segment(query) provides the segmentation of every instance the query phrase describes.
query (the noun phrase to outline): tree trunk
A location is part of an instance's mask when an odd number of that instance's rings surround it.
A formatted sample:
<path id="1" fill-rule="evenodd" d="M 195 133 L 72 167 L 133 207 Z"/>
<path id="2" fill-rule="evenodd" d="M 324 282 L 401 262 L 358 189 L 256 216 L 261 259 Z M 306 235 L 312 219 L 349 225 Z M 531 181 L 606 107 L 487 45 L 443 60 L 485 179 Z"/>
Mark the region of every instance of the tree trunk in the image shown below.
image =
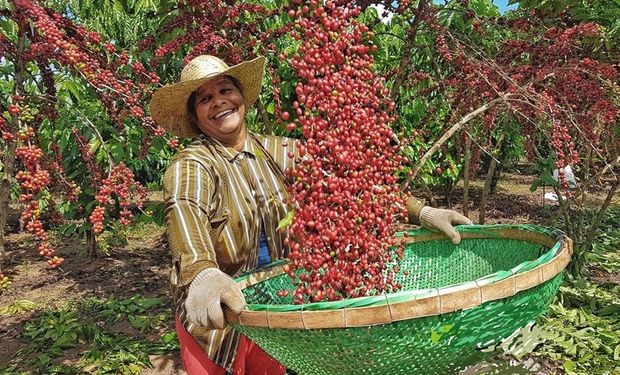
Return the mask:
<path id="1" fill-rule="evenodd" d="M 486 208 L 491 185 L 497 164 L 497 159 L 492 156 L 489 168 L 486 178 L 482 194 L 479 211 L 479 216 L 478 223 L 482 225 L 485 223 L 486 215 Z M 498 150 L 501 150 L 504 136 L 503 133 L 498 141 Z"/>
<path id="2" fill-rule="evenodd" d="M 86 231 L 87 249 L 87 255 L 92 258 L 96 258 L 98 257 L 98 253 L 99 247 L 97 241 L 96 242 L 96 237 L 91 228 Z"/>
<path id="3" fill-rule="evenodd" d="M 468 135 L 466 139 L 464 162 L 463 179 L 464 177 L 463 184 L 463 203 L 462 201 L 463 206 L 462 211 L 463 211 L 463 215 L 468 216 L 469 212 L 469 180 L 470 170 L 471 148 L 471 137 Z"/>
<path id="4" fill-rule="evenodd" d="M 601 207 L 596 214 L 586 233 L 586 238 L 581 247 L 582 248 L 575 251 L 574 260 L 575 264 L 571 264 L 571 274 L 580 276 L 584 259 L 586 253 L 592 250 L 592 244 L 597 233 L 597 230 L 610 204 L 620 185 L 620 177 L 616 176 L 616 179 L 607 193 L 607 196 Z"/>
<path id="5" fill-rule="evenodd" d="M 499 181 L 501 175 L 507 162 L 508 146 L 509 142 L 503 142 L 501 146 L 500 151 L 498 157 L 499 163 L 496 167 L 492 179 L 490 189 L 490 194 L 493 195 L 497 192 L 497 185 Z"/>
<path id="6" fill-rule="evenodd" d="M 450 181 L 448 184 L 445 198 L 447 207 L 452 207 L 452 196 L 455 189 L 458 183 L 459 179 L 459 177 L 457 177 L 456 181 Z"/>
<path id="7" fill-rule="evenodd" d="M 273 133 L 273 126 L 269 118 L 268 114 L 265 108 L 262 103 L 258 100 L 257 99 L 256 104 L 258 112 L 261 117 L 261 121 L 263 124 L 263 134 L 266 135 L 272 135 Z"/>
<path id="8" fill-rule="evenodd" d="M 13 174 L 16 144 L 15 142 L 11 142 L 6 153 L 2 159 L 2 162 L 4 167 L 3 176 L 0 182 L 0 257 L 6 256 L 5 239 L 10 199 L 11 183 L 11 179 Z"/>
<path id="9" fill-rule="evenodd" d="M 5 233 L 7 222 L 8 211 L 10 190 L 10 181 L 8 177 L 7 168 L 5 168 L 5 174 L 0 183 L 0 257 L 4 257 L 6 255 L 5 242 Z M 12 153 L 8 152 L 4 159 L 8 159 L 6 158 Z"/>
<path id="10" fill-rule="evenodd" d="M 582 191 L 580 202 L 580 207 L 585 207 L 587 195 L 588 190 L 592 181 L 590 178 L 590 169 L 592 165 L 592 160 L 593 162 L 592 156 L 593 152 L 592 148 L 588 148 L 588 152 L 584 166 L 584 175 L 581 186 L 577 187 Z M 581 214 L 578 221 L 578 228 L 585 228 L 585 215 Z M 577 199 L 574 200 L 577 201 Z"/>

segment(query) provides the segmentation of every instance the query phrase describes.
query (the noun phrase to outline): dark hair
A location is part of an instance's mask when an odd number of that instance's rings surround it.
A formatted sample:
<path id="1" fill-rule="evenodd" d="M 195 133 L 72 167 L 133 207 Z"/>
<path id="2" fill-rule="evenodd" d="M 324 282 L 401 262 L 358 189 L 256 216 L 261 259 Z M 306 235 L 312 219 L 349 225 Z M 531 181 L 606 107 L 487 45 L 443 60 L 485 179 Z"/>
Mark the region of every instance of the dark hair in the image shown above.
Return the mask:
<path id="1" fill-rule="evenodd" d="M 186 105 L 187 109 L 187 113 L 190 114 L 190 118 L 191 119 L 193 124 L 193 118 L 195 114 L 195 103 L 197 92 L 193 91 L 188 98 Z M 243 87 L 240 81 L 235 77 L 228 75 L 223 76 L 228 79 L 241 93 L 243 96 Z"/>

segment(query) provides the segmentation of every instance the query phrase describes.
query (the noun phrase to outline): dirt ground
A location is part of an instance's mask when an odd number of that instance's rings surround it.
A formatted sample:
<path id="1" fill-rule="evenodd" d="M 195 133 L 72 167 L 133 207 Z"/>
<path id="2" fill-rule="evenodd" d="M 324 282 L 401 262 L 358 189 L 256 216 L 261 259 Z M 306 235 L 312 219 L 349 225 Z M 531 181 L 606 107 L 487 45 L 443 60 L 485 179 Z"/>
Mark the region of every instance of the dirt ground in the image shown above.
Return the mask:
<path id="1" fill-rule="evenodd" d="M 108 256 L 103 256 L 93 259 L 85 256 L 85 241 L 75 238 L 69 238 L 66 242 L 57 244 L 57 253 L 67 259 L 61 269 L 49 270 L 34 249 L 36 248 L 30 235 L 15 232 L 16 225 L 12 225 L 7 240 L 8 256 L 3 262 L 3 272 L 11 278 L 13 285 L 0 296 L 0 309 L 18 300 L 28 300 L 34 302 L 38 309 L 43 307 L 58 308 L 65 306 L 70 301 L 75 301 L 89 297 L 106 298 L 113 296 L 120 299 L 139 295 L 143 297 L 162 297 L 170 299 L 168 282 L 169 278 L 169 255 L 163 228 L 157 228 L 139 238 L 129 238 L 129 246 L 110 248 Z M 21 349 L 27 345 L 19 336 L 22 330 L 22 325 L 37 312 L 5 316 L 0 320 L 0 363 L 7 363 Z M 151 356 L 153 368 L 145 370 L 144 374 L 153 375 L 184 374 L 177 356 Z M 119 331 L 140 334 L 129 325 L 128 327 L 115 327 Z M 173 331 L 172 320 L 161 331 Z M 66 358 L 70 363 L 72 359 L 78 360 L 80 351 L 76 349 L 74 358 Z M 154 340 L 163 332 L 153 332 Z"/>
<path id="2" fill-rule="evenodd" d="M 18 232 L 17 218 L 19 214 L 15 211 L 11 213 L 8 239 L 8 255 L 3 261 L 2 271 L 12 279 L 14 286 L 5 291 L 0 297 L 0 309 L 18 300 L 31 300 L 39 307 L 62 307 L 68 302 L 92 296 L 102 298 L 113 296 L 120 298 L 128 298 L 137 294 L 146 297 L 163 297 L 171 299 L 168 287 L 169 267 L 169 255 L 163 228 L 155 228 L 150 231 L 140 232 L 139 237 L 129 238 L 129 246 L 111 248 L 108 256 L 92 259 L 85 256 L 85 243 L 82 239 L 72 238 L 57 244 L 58 253 L 67 259 L 60 270 L 49 270 L 34 249 L 31 236 Z M 506 175 L 499 185 L 496 195 L 490 200 L 487 212 L 487 223 L 545 223 L 545 212 L 553 211 L 553 202 L 547 202 L 551 210 L 543 210 L 542 190 L 531 193 L 529 189 L 533 176 Z M 24 313 L 11 316 L 3 316 L 0 322 L 0 363 L 5 363 L 27 344 L 20 337 L 22 326 L 34 313 Z M 185 374 L 179 363 L 178 353 L 165 356 L 151 356 L 153 368 L 144 370 L 142 375 L 169 374 Z M 478 181 L 473 184 L 470 196 L 470 218 L 476 222 L 478 215 L 476 205 L 480 200 L 482 181 Z M 463 189 L 458 188 L 453 191 L 451 202 L 457 202 L 452 208 L 462 212 L 461 198 Z M 602 201 L 602 196 L 591 196 L 593 206 Z M 437 198 L 440 205 L 445 205 L 445 197 L 438 193 Z M 164 329 L 173 330 L 172 319 Z M 613 204 L 620 204 L 620 198 L 616 197 Z M 76 349 L 76 360 L 79 353 Z"/>

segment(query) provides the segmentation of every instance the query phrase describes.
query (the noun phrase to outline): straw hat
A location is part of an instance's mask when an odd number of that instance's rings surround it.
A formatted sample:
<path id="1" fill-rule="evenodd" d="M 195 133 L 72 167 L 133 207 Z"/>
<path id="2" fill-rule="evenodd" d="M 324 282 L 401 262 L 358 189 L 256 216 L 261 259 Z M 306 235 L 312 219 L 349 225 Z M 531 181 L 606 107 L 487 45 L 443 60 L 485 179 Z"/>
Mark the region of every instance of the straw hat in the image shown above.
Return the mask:
<path id="1" fill-rule="evenodd" d="M 217 77 L 227 75 L 237 78 L 241 83 L 243 90 L 243 95 L 246 102 L 246 107 L 250 107 L 256 100 L 259 95 L 264 72 L 265 58 L 261 57 L 230 67 L 223 61 L 215 56 L 207 55 L 200 55 L 191 60 L 183 69 L 178 83 L 165 86 L 155 92 L 150 104 L 151 116 L 158 124 L 170 132 L 182 137 L 194 136 L 200 134 L 197 128 L 192 124 L 190 116 L 187 110 L 187 101 L 192 92 L 204 83 Z"/>

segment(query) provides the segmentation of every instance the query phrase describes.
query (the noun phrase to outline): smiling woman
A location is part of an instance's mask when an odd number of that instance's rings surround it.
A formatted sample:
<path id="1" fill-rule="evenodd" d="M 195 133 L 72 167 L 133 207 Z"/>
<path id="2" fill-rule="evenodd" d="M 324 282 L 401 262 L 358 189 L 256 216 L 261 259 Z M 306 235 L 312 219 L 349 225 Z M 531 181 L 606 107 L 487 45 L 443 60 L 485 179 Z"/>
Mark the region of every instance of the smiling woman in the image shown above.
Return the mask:
<path id="1" fill-rule="evenodd" d="M 246 109 L 244 99 L 238 81 L 236 83 L 233 77 L 229 76 L 222 76 L 205 83 L 196 90 L 194 95 L 190 96 L 188 102 L 193 110 L 191 113 L 193 120 L 202 132 L 211 137 L 217 139 L 225 145 L 240 150 L 242 146 L 245 135 L 244 118 Z"/>
<path id="2" fill-rule="evenodd" d="M 233 370 L 239 374 L 284 374 L 284 367 L 270 357 L 254 344 L 226 326 L 221 303 L 238 313 L 245 307 L 245 300 L 231 276 L 286 256 L 282 233 L 276 230 L 277 224 L 289 211 L 287 190 L 283 170 L 294 166 L 294 160 L 286 156 L 289 152 L 296 154 L 295 142 L 279 137 L 268 137 L 250 132 L 243 121 L 247 109 L 257 99 L 264 68 L 264 58 L 259 58 L 230 67 L 214 56 L 200 56 L 190 61 L 181 74 L 181 82 L 162 88 L 155 94 L 151 103 L 151 112 L 155 120 L 168 130 L 180 136 L 195 136 L 193 143 L 177 154 L 169 166 L 164 178 L 167 231 L 173 259 L 172 284 L 176 308 L 177 328 L 184 367 L 191 374 L 221 374 Z"/>
<path id="3" fill-rule="evenodd" d="M 222 304 L 238 315 L 245 308 L 245 298 L 232 277 L 288 256 L 290 250 L 285 244 L 285 233 L 278 229 L 278 225 L 291 209 L 287 180 L 283 171 L 294 168 L 299 154 L 296 141 L 285 138 L 255 134 L 247 129 L 244 119 L 247 109 L 257 100 L 263 76 L 265 59 L 261 57 L 230 67 L 217 57 L 204 55 L 192 59 L 182 71 L 180 82 L 162 88 L 155 93 L 151 102 L 152 118 L 170 132 L 180 136 L 194 136 L 193 142 L 174 157 L 164 175 L 164 191 L 167 232 L 173 263 L 171 279 L 176 315 L 176 325 L 184 367 L 191 374 L 284 374 L 285 368 L 243 335 L 227 326 Z M 413 198 L 407 202 L 410 216 L 428 228 L 445 233 L 456 244 L 460 237 L 451 225 L 470 223 L 468 219 L 452 211 L 425 207 Z"/>

